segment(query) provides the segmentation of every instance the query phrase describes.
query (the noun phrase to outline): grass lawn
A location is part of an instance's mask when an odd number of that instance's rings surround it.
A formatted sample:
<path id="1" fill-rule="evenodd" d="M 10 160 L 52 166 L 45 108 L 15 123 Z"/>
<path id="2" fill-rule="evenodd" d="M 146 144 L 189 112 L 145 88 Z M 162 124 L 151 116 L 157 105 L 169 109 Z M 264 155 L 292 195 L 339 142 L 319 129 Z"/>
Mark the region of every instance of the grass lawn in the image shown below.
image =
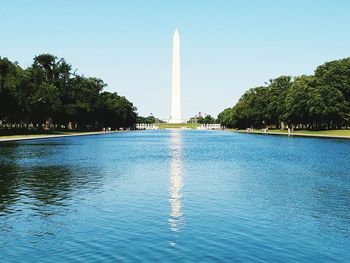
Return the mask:
<path id="1" fill-rule="evenodd" d="M 10 139 L 27 138 L 36 137 L 40 136 L 41 137 L 57 135 L 66 135 L 81 134 L 85 134 L 94 133 L 96 132 L 90 132 L 70 131 L 60 131 L 40 130 L 24 130 L 16 129 L 12 130 L 2 129 L 0 131 L 0 140 Z"/>
<path id="2" fill-rule="evenodd" d="M 301 131 L 297 130 L 299 131 L 295 131 L 295 133 L 310 134 L 328 135 L 337 136 L 350 136 L 350 130 L 332 130 L 318 131 L 300 130 Z"/>
<path id="3" fill-rule="evenodd" d="M 292 133 L 294 134 L 311 135 L 330 136 L 349 136 L 350 138 L 350 130 L 346 130 L 342 129 L 343 130 L 328 130 L 320 131 L 302 130 L 296 130 Z M 269 130 L 268 133 L 277 133 L 286 134 L 289 132 L 286 130 L 281 130 L 278 129 L 274 130 Z M 261 133 L 263 134 L 264 132 L 260 130 L 254 130 L 254 133 Z M 244 130 L 237 130 L 240 132 L 247 132 Z"/>

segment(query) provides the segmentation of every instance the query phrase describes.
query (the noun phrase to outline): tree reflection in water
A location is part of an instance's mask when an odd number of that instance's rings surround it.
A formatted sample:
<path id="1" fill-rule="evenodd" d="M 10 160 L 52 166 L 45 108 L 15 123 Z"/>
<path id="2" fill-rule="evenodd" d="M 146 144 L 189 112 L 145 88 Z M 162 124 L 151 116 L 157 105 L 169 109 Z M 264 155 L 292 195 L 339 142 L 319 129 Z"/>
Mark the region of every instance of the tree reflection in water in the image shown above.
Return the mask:
<path id="1" fill-rule="evenodd" d="M 18 212 L 22 210 L 26 210 L 32 215 L 49 216 L 54 214 L 67 212 L 68 200 L 72 198 L 72 192 L 87 186 L 92 179 L 95 188 L 96 182 L 99 178 L 97 170 L 92 167 L 85 168 L 72 166 L 73 163 L 59 164 L 59 161 L 61 152 L 51 149 L 62 147 L 62 144 L 47 143 L 48 145 L 30 143 L 26 144 L 16 143 L 5 143 L 0 145 L 0 216 L 5 216 L 9 214 Z M 78 171 L 82 169 L 89 169 L 91 178 L 86 174 L 82 174 Z M 43 163 L 40 159 L 50 157 L 53 163 Z"/>

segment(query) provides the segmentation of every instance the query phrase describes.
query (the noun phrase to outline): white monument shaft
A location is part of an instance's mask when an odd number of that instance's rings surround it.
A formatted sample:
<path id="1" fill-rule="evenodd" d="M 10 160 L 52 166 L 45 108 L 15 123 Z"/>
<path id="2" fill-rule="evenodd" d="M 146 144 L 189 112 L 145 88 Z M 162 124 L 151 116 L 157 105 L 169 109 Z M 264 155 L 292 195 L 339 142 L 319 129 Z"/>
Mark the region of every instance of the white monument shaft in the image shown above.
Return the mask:
<path id="1" fill-rule="evenodd" d="M 181 98 L 180 77 L 180 37 L 177 29 L 176 29 L 173 36 L 173 52 L 172 79 L 172 104 L 171 117 L 169 122 L 172 123 L 182 123 L 183 121 L 181 117 Z"/>

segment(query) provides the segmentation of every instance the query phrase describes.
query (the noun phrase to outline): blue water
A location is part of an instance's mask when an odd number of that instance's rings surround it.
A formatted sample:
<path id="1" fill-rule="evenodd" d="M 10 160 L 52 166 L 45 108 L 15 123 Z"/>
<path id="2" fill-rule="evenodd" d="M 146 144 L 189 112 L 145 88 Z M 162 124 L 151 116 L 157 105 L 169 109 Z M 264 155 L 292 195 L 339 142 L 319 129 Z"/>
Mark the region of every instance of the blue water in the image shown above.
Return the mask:
<path id="1" fill-rule="evenodd" d="M 0 144 L 0 262 L 95 262 L 174 261 L 302 262 L 350 262 L 350 141 L 340 140 L 238 134 L 227 132 L 179 130 L 128 132 L 93 136 L 73 137 Z"/>

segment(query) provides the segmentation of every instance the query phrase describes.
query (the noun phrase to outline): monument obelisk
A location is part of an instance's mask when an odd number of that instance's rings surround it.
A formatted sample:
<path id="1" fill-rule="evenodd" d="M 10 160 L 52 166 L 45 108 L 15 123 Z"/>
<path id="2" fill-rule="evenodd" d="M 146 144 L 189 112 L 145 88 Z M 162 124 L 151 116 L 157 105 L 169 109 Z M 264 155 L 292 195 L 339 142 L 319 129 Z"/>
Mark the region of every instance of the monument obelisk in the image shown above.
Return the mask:
<path id="1" fill-rule="evenodd" d="M 173 55 L 172 60 L 173 58 L 172 71 L 172 100 L 171 117 L 169 121 L 171 123 L 182 123 L 183 121 L 181 117 L 181 98 L 180 77 L 180 38 L 178 30 L 176 29 L 173 35 Z"/>

